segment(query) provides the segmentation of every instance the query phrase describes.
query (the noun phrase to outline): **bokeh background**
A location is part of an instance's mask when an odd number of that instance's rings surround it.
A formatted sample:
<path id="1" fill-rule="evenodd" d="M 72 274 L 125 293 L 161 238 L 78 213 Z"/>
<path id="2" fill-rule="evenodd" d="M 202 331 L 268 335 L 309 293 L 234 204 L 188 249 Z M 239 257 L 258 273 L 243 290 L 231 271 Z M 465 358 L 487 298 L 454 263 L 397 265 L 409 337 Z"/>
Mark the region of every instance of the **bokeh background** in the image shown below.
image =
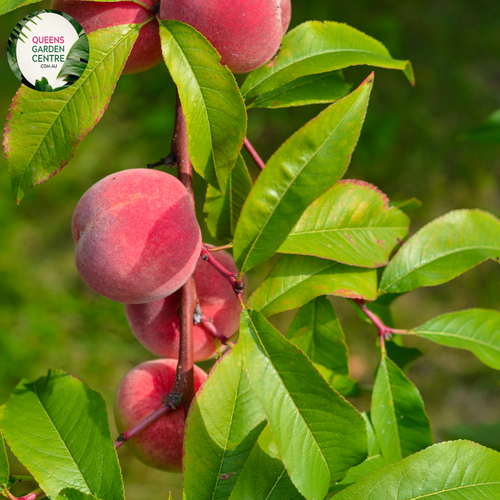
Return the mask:
<path id="1" fill-rule="evenodd" d="M 110 411 L 110 423 L 115 434 L 112 412 L 114 393 L 120 380 L 134 366 L 153 357 L 134 338 L 127 325 L 122 305 L 97 296 L 80 280 L 74 265 L 74 247 L 70 230 L 72 213 L 79 198 L 96 181 L 117 170 L 142 167 L 168 154 L 173 126 L 175 88 L 165 67 L 159 66 L 145 73 L 120 78 L 106 114 L 80 146 L 72 162 L 60 174 L 30 191 L 18 207 L 13 200 L 5 157 L 0 154 L 0 403 L 4 402 L 21 378 L 36 379 L 51 367 L 66 370 L 83 379 L 102 394 Z M 500 2 L 489 0 L 405 0 L 355 0 L 348 2 L 293 0 L 292 27 L 308 19 L 342 21 L 382 41 L 394 57 L 412 60 L 418 85 L 411 87 L 400 72 L 378 69 L 365 125 L 346 177 L 373 182 L 393 200 L 419 197 L 424 206 L 412 212 L 412 233 L 437 216 L 457 208 L 480 208 L 500 217 L 500 144 L 464 141 L 462 134 L 478 125 L 500 106 L 500 50 Z M 450 438 L 473 436 L 491 446 L 499 446 L 500 394 L 499 373 L 487 368 L 467 352 L 442 348 L 413 338 L 406 344 L 419 347 L 425 353 L 407 372 L 422 393 L 438 441 Z M 473 307 L 500 308 L 500 267 L 489 261 L 444 286 L 415 291 L 395 301 L 393 311 L 397 328 L 410 328 L 442 313 Z M 358 318 L 345 300 L 334 299 L 352 355 L 352 374 L 364 388 L 354 405 L 367 410 L 376 361 L 375 330 Z M 250 110 L 248 136 L 265 160 L 298 128 L 323 109 L 323 105 L 281 110 Z M 120 451 L 128 500 L 165 496 L 171 489 L 174 499 L 181 499 L 181 475 L 160 473 L 139 463 L 124 447 Z M 11 100 L 20 85 L 7 65 L 6 44 L 11 29 L 25 14 L 50 5 L 42 2 L 0 17 L 0 115 L 4 121 Z M 370 73 L 369 67 L 347 69 L 346 77 L 357 85 Z M 199 219 L 203 227 L 204 182 L 196 177 Z M 255 288 L 269 268 L 263 264 L 249 278 L 250 289 Z M 294 312 L 272 317 L 273 322 L 285 332 Z M 247 159 L 255 176 L 255 166 Z M 205 230 L 205 241 L 212 241 Z"/>

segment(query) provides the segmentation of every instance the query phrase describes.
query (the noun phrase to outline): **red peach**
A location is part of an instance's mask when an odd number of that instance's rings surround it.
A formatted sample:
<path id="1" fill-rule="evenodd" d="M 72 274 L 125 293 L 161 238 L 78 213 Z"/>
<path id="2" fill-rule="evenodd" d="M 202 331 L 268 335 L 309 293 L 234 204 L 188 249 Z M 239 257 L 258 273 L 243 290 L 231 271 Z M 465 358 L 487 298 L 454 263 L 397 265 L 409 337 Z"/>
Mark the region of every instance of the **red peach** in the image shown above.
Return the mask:
<path id="1" fill-rule="evenodd" d="M 125 303 L 143 303 L 155 301 L 172 294 L 182 286 L 192 274 L 199 259 L 201 248 L 201 234 L 187 190 L 175 177 L 164 172 L 146 169 L 130 169 L 112 174 L 99 181 L 86 192 L 78 203 L 73 216 L 72 231 L 76 246 L 76 266 L 84 282 L 96 292 L 112 300 Z"/>
<path id="2" fill-rule="evenodd" d="M 126 304 L 125 309 L 127 318 L 130 326 L 137 339 L 151 352 L 161 357 L 178 358 L 179 352 L 179 307 L 180 291 L 172 295 L 158 301 L 145 304 Z M 241 306 L 237 297 L 227 280 L 222 276 L 208 263 L 200 259 L 194 272 L 194 277 L 200 306 L 204 315 L 213 320 L 213 324 L 219 332 L 227 338 L 231 337 L 238 329 L 241 312 Z M 212 357 L 216 351 L 215 339 L 201 324 L 193 325 L 194 360 L 199 361 Z M 214 252 L 212 256 L 227 269 L 237 274 L 237 270 L 232 256 L 225 252 Z"/>
<path id="3" fill-rule="evenodd" d="M 78 21 L 87 34 L 100 29 L 125 24 L 140 24 L 153 17 L 150 11 L 131 1 L 106 2 L 71 0 L 53 0 L 52 8 L 68 14 Z M 154 19 L 142 27 L 124 68 L 123 73 L 128 74 L 146 70 L 158 64 L 162 59 L 161 46 L 159 34 L 158 20 Z M 150 9 L 155 4 L 155 0 L 142 0 Z"/>
<path id="4" fill-rule="evenodd" d="M 131 370 L 120 383 L 115 400 L 115 418 L 118 432 L 122 433 L 136 424 L 162 405 L 162 400 L 165 395 L 169 394 L 174 384 L 177 361 L 172 359 L 160 359 L 143 363 Z M 184 430 L 185 422 L 183 406 L 162 417 L 127 442 L 134 455 L 143 462 L 155 468 L 171 472 L 179 472 L 182 467 Z M 194 365 L 194 374 L 195 392 L 199 389 L 207 375 L 203 370 Z"/>
<path id="5" fill-rule="evenodd" d="M 161 0 L 160 19 L 172 19 L 184 22 L 194 27 L 206 37 L 217 50 L 222 57 L 221 64 L 226 65 L 235 73 L 245 73 L 253 70 L 270 60 L 278 50 L 283 36 L 289 24 L 291 11 L 290 0 Z"/>

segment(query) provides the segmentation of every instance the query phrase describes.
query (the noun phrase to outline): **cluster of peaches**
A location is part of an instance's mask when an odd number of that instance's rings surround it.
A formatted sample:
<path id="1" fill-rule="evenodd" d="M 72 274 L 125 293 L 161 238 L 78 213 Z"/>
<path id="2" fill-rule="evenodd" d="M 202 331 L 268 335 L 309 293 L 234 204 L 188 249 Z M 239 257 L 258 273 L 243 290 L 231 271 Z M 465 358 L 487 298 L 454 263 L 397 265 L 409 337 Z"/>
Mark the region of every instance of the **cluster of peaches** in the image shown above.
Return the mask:
<path id="1" fill-rule="evenodd" d="M 241 306 L 233 289 L 217 271 L 199 257 L 202 247 L 201 234 L 187 190 L 174 176 L 158 171 L 138 169 L 119 172 L 103 179 L 88 190 L 77 205 L 73 218 L 72 231 L 76 246 L 76 264 L 81 277 L 94 291 L 112 300 L 124 303 L 127 318 L 134 335 L 150 352 L 163 358 L 141 364 L 126 375 L 118 389 L 115 405 L 115 413 L 118 430 L 124 432 L 160 406 L 173 387 L 179 352 L 180 321 L 179 317 L 180 289 L 190 276 L 194 276 L 199 305 L 193 323 L 194 362 L 215 356 L 217 339 L 230 338 L 238 329 Z M 249 72 L 266 63 L 276 54 L 290 21 L 291 11 L 290 0 L 166 0 L 114 1 L 53 0 L 52 8 L 67 13 L 77 20 L 87 33 L 116 25 L 144 23 L 124 68 L 124 73 L 134 73 L 151 68 L 162 60 L 158 20 L 176 20 L 189 24 L 203 34 L 219 52 L 222 64 L 235 73 Z M 135 455 L 150 466 L 169 471 L 181 471 L 184 416 L 181 408 L 157 421 L 128 441 Z M 227 271 L 237 273 L 233 258 L 223 251 L 212 255 Z M 199 388 L 207 374 L 195 366 L 195 391 Z"/>
<path id="2" fill-rule="evenodd" d="M 129 429 L 160 406 L 164 397 L 172 391 L 179 354 L 180 323 L 179 318 L 180 288 L 193 274 L 199 305 L 197 312 L 199 323 L 193 325 L 193 341 L 194 361 L 200 361 L 213 357 L 217 351 L 213 330 L 221 338 L 230 338 L 238 329 L 241 306 L 233 288 L 215 268 L 200 258 L 202 247 L 201 234 L 187 189 L 173 176 L 164 172 L 146 169 L 131 169 L 107 176 L 89 189 L 77 204 L 73 217 L 72 231 L 76 246 L 76 266 L 83 280 L 96 292 L 112 300 L 124 303 L 126 315 L 132 331 L 140 342 L 152 353 L 162 358 L 139 365 L 127 374 L 118 388 L 115 404 L 116 421 L 119 432 Z M 184 431 L 184 411 L 179 408 L 156 422 L 128 442 L 136 456 L 149 465 L 168 471 L 180 470 L 182 461 L 182 446 Z M 213 256 L 224 268 L 236 274 L 237 270 L 233 258 L 225 252 L 215 252 Z M 204 371 L 194 366 L 195 390 L 199 389 L 206 376 Z M 208 330 L 203 323 L 212 326 Z"/>

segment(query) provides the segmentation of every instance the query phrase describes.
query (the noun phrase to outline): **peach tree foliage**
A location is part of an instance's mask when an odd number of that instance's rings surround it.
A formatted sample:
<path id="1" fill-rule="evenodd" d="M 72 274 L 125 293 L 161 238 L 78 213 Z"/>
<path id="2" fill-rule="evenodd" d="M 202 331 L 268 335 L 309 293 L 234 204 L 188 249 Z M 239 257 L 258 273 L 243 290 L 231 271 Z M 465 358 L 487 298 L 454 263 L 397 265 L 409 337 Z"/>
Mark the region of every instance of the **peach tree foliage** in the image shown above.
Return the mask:
<path id="1" fill-rule="evenodd" d="M 217 362 L 189 410 L 185 437 L 184 492 L 185 499 L 324 499 L 333 493 L 340 499 L 500 498 L 500 454 L 467 440 L 435 444 L 420 392 L 404 373 L 407 366 L 419 353 L 405 347 L 398 334 L 419 336 L 442 345 L 469 350 L 489 367 L 500 370 L 500 312 L 475 308 L 442 315 L 410 331 L 392 328 L 390 305 L 400 295 L 422 287 L 443 284 L 484 261 L 500 258 L 500 220 L 480 210 L 455 210 L 431 222 L 406 241 L 410 220 L 404 211 L 418 203 L 413 200 L 392 202 L 371 183 L 343 179 L 362 127 L 374 81 L 373 72 L 353 91 L 340 70 L 357 64 L 401 70 L 413 84 L 411 63 L 393 59 L 382 44 L 349 26 L 332 22 L 306 22 L 287 33 L 275 62 L 252 71 L 239 89 L 231 72 L 219 64 L 219 55 L 206 39 L 190 26 L 177 21 L 160 21 L 163 57 L 177 88 L 186 118 L 189 154 L 195 169 L 207 182 L 205 207 L 208 229 L 221 244 L 231 243 L 240 274 L 279 254 L 273 269 L 248 300 L 242 314 L 237 344 Z M 10 476 L 4 440 L 48 497 L 58 500 L 123 500 L 124 487 L 102 396 L 72 375 L 51 369 L 47 376 L 32 382 L 23 379 L 0 411 L 0 491 L 6 495 L 18 478 Z M 139 25 L 122 25 L 90 33 L 91 58 L 84 74 L 72 87 L 56 93 L 39 93 L 23 86 L 14 98 L 6 124 L 4 144 L 15 201 L 20 202 L 27 190 L 51 177 L 69 163 L 81 141 L 102 116 L 139 31 Z M 246 134 L 247 107 L 288 107 L 325 102 L 325 109 L 278 147 L 253 185 L 240 151 Z M 361 414 L 344 398 L 357 396 L 357 383 L 349 377 L 348 354 L 344 333 L 327 294 L 348 298 L 355 310 L 378 329 L 373 348 L 380 356 L 369 414 Z M 288 331 L 280 334 L 267 320 L 270 315 L 299 308 Z M 0 7 L 1 14 L 32 1 L 9 0 Z"/>

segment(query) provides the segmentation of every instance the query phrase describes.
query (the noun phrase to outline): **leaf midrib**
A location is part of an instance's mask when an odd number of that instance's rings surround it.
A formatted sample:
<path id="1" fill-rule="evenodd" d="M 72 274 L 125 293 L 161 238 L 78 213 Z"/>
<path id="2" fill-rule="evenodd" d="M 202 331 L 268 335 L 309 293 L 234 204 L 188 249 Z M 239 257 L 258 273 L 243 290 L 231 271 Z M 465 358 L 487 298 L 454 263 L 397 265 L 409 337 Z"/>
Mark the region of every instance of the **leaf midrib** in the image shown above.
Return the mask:
<path id="1" fill-rule="evenodd" d="M 46 414 L 47 418 L 52 425 L 54 430 L 64 444 L 67 451 L 74 464 L 85 484 L 88 489 L 88 493 L 92 495 L 92 491 L 88 483 L 86 478 L 77 463 L 65 441 L 61 435 L 50 415 L 43 402 L 38 392 L 38 388 L 37 388 L 36 384 L 33 384 L 34 391 L 42 408 Z M 66 484 L 70 484 L 70 488 L 75 486 L 65 481 Z"/>
<path id="2" fill-rule="evenodd" d="M 265 353 L 266 356 L 280 380 L 282 385 L 289 397 L 302 421 L 316 445 L 321 457 L 325 464 L 331 478 L 331 473 L 330 468 L 328 462 L 325 457 L 322 449 L 319 445 L 315 437 L 305 419 L 296 404 L 291 394 L 285 384 L 281 376 L 279 371 L 276 367 L 273 361 L 269 355 L 259 336 L 258 331 L 254 324 L 250 315 L 247 310 L 247 315 L 250 322 L 258 339 L 260 345 Z"/>
<path id="3" fill-rule="evenodd" d="M 391 282 L 382 289 L 380 289 L 384 291 L 413 272 L 433 263 L 443 258 L 447 257 L 456 253 L 465 252 L 473 250 L 495 250 L 500 251 L 500 247 L 491 246 L 478 246 L 474 247 L 461 247 L 455 250 L 443 253 L 429 260 L 419 264 L 419 265 L 410 269 L 405 273 L 399 276 L 395 280 Z M 487 256 L 484 260 L 486 260 L 491 257 Z"/>
<path id="4" fill-rule="evenodd" d="M 358 97 L 345 113 L 343 117 L 331 132 L 316 150 L 313 154 L 294 177 L 276 203 L 275 202 L 274 208 L 256 236 L 249 250 L 245 259 L 242 264 L 241 268 L 245 270 L 245 266 L 254 248 L 262 233 L 267 226 L 272 217 L 276 211 L 277 208 L 281 203 L 283 199 L 294 184 L 297 178 L 301 175 L 303 171 L 313 160 L 328 141 L 350 114 L 352 110 L 358 103 L 361 97 L 366 89 L 362 89 Z"/>
<path id="5" fill-rule="evenodd" d="M 414 497 L 410 500 L 417 500 L 423 498 L 430 497 L 451 491 L 456 491 L 468 488 L 479 487 L 481 486 L 500 485 L 500 481 L 497 481 L 493 482 L 483 483 L 479 483 L 468 485 L 463 485 L 453 488 L 445 489 L 422 495 L 416 496 L 418 497 Z"/>
<path id="6" fill-rule="evenodd" d="M 492 344 L 489 344 L 484 341 L 480 339 L 474 338 L 452 333 L 439 331 L 415 330 L 414 331 L 417 336 L 421 334 L 426 334 L 447 337 L 456 338 L 464 340 L 470 343 L 479 344 L 497 351 L 500 353 L 500 346 L 496 346 Z M 423 335 L 422 338 L 426 338 Z"/>
<path id="7" fill-rule="evenodd" d="M 90 77 L 94 75 L 98 67 L 102 65 L 103 63 L 115 49 L 119 45 L 123 43 L 125 39 L 126 39 L 138 29 L 135 28 L 124 35 L 120 39 L 108 52 L 104 52 L 104 56 L 88 74 L 86 78 L 81 77 L 82 82 L 75 91 L 69 98 L 54 119 L 51 125 L 41 139 L 36 149 L 26 164 L 23 175 L 21 177 L 21 181 L 24 181 L 27 174 L 30 171 L 28 167 L 30 166 L 34 158 L 38 153 L 41 147 L 48 135 L 52 130 L 55 124 L 60 118 L 61 115 L 69 104 L 75 97 L 82 88 L 84 84 Z M 20 189 L 21 184 L 20 182 L 18 189 Z"/>

